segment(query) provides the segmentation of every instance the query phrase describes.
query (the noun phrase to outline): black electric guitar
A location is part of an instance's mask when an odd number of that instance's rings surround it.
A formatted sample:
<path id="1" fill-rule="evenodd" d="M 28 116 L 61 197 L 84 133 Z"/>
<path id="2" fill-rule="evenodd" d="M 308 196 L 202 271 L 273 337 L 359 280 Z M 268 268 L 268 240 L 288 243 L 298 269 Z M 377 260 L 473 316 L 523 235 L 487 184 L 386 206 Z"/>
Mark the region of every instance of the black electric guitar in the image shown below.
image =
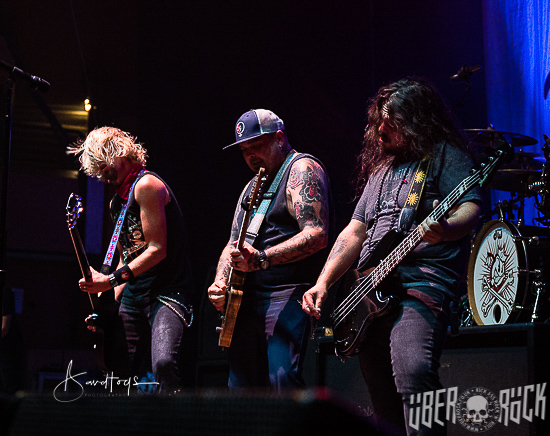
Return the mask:
<path id="1" fill-rule="evenodd" d="M 335 295 L 335 308 L 331 314 L 333 333 L 336 354 L 341 360 L 356 355 L 364 339 L 367 329 L 373 320 L 389 311 L 398 298 L 391 295 L 384 295 L 379 288 L 380 283 L 388 277 L 397 266 L 420 242 L 422 238 L 418 228 L 414 228 L 404 239 L 395 231 L 390 232 L 383 237 L 371 256 L 363 273 L 357 272 L 355 281 L 349 289 L 342 285 Z M 442 202 L 438 204 L 425 220 L 430 219 L 437 222 L 456 204 L 458 200 L 474 187 L 478 185 L 485 186 L 501 162 L 510 158 L 513 151 L 508 143 L 504 143 L 503 150 L 491 150 L 492 155 L 482 164 L 478 170 L 472 170 L 471 175 L 462 181 Z M 389 252 L 386 257 L 382 256 Z"/>
<path id="2" fill-rule="evenodd" d="M 69 197 L 66 208 L 67 224 L 82 274 L 84 280 L 91 280 L 92 275 L 86 253 L 77 226 L 77 222 L 83 210 L 82 200 L 80 196 L 72 194 Z M 104 332 L 96 323 L 98 316 L 96 312 L 96 308 L 100 303 L 97 295 L 88 293 L 93 313 L 87 317 L 85 321 L 89 330 L 95 333 L 95 342 L 94 346 L 96 354 L 96 358 L 99 369 L 103 371 L 107 370 L 104 360 Z"/>
<path id="3" fill-rule="evenodd" d="M 219 334 L 219 340 L 218 345 L 224 347 L 229 347 L 231 343 L 235 324 L 238 312 L 241 304 L 243 292 L 243 287 L 246 273 L 235 269 L 231 267 L 229 275 L 224 309 L 221 317 L 222 321 L 222 326 L 215 328 Z M 257 207 L 260 199 L 260 192 L 264 178 L 265 169 L 261 167 L 253 185 L 249 199 L 242 205 L 245 210 L 245 214 L 240 228 L 237 248 L 242 249 L 245 239 L 252 211 Z"/>

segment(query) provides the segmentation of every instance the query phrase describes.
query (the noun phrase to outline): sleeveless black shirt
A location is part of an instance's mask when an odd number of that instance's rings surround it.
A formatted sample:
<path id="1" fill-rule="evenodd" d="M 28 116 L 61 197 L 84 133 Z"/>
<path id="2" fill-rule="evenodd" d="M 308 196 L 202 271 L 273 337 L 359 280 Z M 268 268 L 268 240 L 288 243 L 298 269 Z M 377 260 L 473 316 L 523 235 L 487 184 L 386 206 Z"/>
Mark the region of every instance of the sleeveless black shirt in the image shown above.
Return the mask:
<path id="1" fill-rule="evenodd" d="M 269 269 L 247 273 L 244 287 L 255 291 L 260 298 L 268 298 L 272 293 L 282 291 L 285 295 L 295 292 L 302 293 L 315 283 L 328 254 L 330 243 L 325 249 L 321 250 L 306 258 L 298 261 L 285 264 L 272 265 Z M 311 158 L 324 168 L 321 162 L 316 158 L 307 154 L 298 154 L 287 167 L 261 226 L 258 234 L 253 245 L 257 250 L 265 250 L 289 239 L 300 232 L 297 220 L 292 216 L 287 207 L 286 188 L 291 168 L 296 161 L 303 158 Z M 244 217 L 244 212 L 242 208 L 238 215 L 238 222 L 240 226 Z M 330 185 L 327 176 L 327 191 L 329 195 L 329 210 L 331 210 Z M 249 195 L 253 185 L 251 182 L 245 191 L 245 195 Z M 329 231 L 333 228 L 332 222 L 329 222 Z"/>
<path id="2" fill-rule="evenodd" d="M 132 282 L 126 283 L 123 294 L 124 302 L 132 304 L 149 304 L 150 300 L 159 295 L 167 295 L 176 293 L 183 294 L 188 302 L 192 299 L 193 288 L 190 264 L 188 256 L 187 240 L 182 212 L 176 199 L 170 188 L 156 173 L 146 172 L 162 181 L 170 194 L 170 201 L 165 207 L 167 231 L 167 257 L 150 269 L 136 277 Z M 128 200 L 129 205 L 119 238 L 119 242 L 123 249 L 123 262 L 127 264 L 142 253 L 147 247 L 143 233 L 142 224 L 140 216 L 140 208 L 136 201 L 134 191 Z M 124 200 L 115 193 L 111 203 L 111 216 L 114 223 L 118 219 Z"/>

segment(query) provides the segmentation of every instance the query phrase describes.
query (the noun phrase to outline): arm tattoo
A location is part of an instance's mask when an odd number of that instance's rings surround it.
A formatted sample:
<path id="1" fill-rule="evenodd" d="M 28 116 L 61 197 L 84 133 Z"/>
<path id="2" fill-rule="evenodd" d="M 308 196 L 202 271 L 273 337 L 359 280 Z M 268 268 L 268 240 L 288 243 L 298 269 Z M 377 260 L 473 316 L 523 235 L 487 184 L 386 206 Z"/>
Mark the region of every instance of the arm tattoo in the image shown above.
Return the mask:
<path id="1" fill-rule="evenodd" d="M 322 227 L 322 221 L 317 215 L 315 209 L 312 205 L 306 204 L 302 202 L 295 202 L 294 207 L 297 221 L 301 223 L 303 226 Z"/>
<path id="2" fill-rule="evenodd" d="M 230 262 L 229 259 L 222 258 L 219 262 L 218 267 L 218 273 L 216 278 L 224 280 L 226 284 L 229 277 L 230 266 Z"/>
<path id="3" fill-rule="evenodd" d="M 295 201 L 293 205 L 297 221 L 303 229 L 305 226 L 318 227 L 322 227 L 327 217 L 327 212 L 325 207 L 326 199 L 326 188 L 324 178 L 319 168 L 308 165 L 304 171 L 292 168 L 291 176 L 289 180 L 289 186 L 294 189 L 301 187 L 299 193 L 299 200 Z"/>
<path id="4" fill-rule="evenodd" d="M 346 240 L 339 237 L 336 241 L 328 256 L 320 275 L 322 275 L 328 271 L 328 266 L 332 260 L 339 258 L 340 255 L 348 250 L 349 248 Z M 336 268 L 342 263 L 338 262 L 336 265 Z M 333 270 L 335 267 L 332 266 Z"/>
<path id="5" fill-rule="evenodd" d="M 292 237 L 292 238 L 270 249 L 270 256 L 276 258 L 278 263 L 284 264 L 301 260 L 310 256 L 316 252 L 321 248 L 313 236 L 311 235 L 301 233 Z"/>
<path id="6" fill-rule="evenodd" d="M 301 231 L 285 241 L 269 249 L 269 256 L 273 258 L 273 264 L 284 264 L 301 260 L 308 257 L 327 246 L 328 235 L 328 201 L 327 184 L 323 170 L 316 162 L 303 161 L 291 169 L 287 186 L 288 194 L 293 200 L 287 206 L 292 207 L 296 220 Z"/>
<path id="7" fill-rule="evenodd" d="M 302 172 L 302 186 L 300 191 L 300 195 L 305 203 L 318 202 L 322 200 L 320 182 L 321 184 L 320 178 L 318 173 L 308 166 L 306 170 Z"/>

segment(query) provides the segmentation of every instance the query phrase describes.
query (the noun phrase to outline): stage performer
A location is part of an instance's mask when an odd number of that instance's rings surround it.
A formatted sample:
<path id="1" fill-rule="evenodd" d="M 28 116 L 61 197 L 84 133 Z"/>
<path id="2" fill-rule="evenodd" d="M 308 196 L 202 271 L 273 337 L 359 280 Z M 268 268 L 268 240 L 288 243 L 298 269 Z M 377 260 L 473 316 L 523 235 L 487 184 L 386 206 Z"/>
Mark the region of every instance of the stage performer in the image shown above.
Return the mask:
<path id="1" fill-rule="evenodd" d="M 422 424 L 418 430 L 409 425 L 410 395 L 441 389 L 438 373 L 439 362 L 450 321 L 450 305 L 457 297 L 457 289 L 465 269 L 469 251 L 470 234 L 476 225 L 480 211 L 480 189 L 470 191 L 438 222 L 429 221 L 419 226 L 437 204 L 451 192 L 467 176 L 473 164 L 464 137 L 435 87 L 422 78 L 407 78 L 382 87 L 370 102 L 363 149 L 359 157 L 357 184 L 358 201 L 351 220 L 338 237 L 315 286 L 306 292 L 303 299 L 303 309 L 308 314 L 319 317 L 329 289 L 353 264 L 358 257 L 358 271 L 369 267 L 368 261 L 383 236 L 400 225 L 405 233 L 417 227 L 424 240 L 397 265 L 396 273 L 381 284 L 382 293 L 400 298 L 394 309 L 374 319 L 359 350 L 360 366 L 369 391 L 378 425 L 383 434 L 392 435 L 411 434 L 445 434 L 445 427 L 436 423 L 430 428 Z M 407 201 L 413 178 L 423 158 L 429 158 L 427 176 L 418 208 L 408 221 L 401 213 Z"/>
<path id="2" fill-rule="evenodd" d="M 248 166 L 255 174 L 264 167 L 266 174 L 264 193 L 278 186 L 252 245 L 246 241 L 241 251 L 236 246 L 244 214 L 241 202 L 249 194 L 255 177 L 245 188 L 237 204 L 229 241 L 221 253 L 214 282 L 208 289 L 209 299 L 218 310 L 224 310 L 230 268 L 246 273 L 242 300 L 228 352 L 230 366 L 229 383 L 230 388 L 251 387 L 269 387 L 279 391 L 285 388 L 303 387 L 302 366 L 311 328 L 310 319 L 301 309 L 302 294 L 312 286 L 326 258 L 329 235 L 329 182 L 323 165 L 313 156 L 295 152 L 289 143 L 283 121 L 271 111 L 258 109 L 246 112 L 238 120 L 235 127 L 236 142 L 227 147 L 239 147 Z"/>
<path id="3" fill-rule="evenodd" d="M 147 156 L 145 148 L 130 134 L 114 127 L 102 127 L 95 129 L 82 141 L 69 148 L 69 152 L 79 156 L 82 170 L 87 174 L 113 186 L 116 192 L 110 203 L 110 214 L 116 227 L 112 240 L 117 240 L 119 261 L 117 268 L 108 268 L 114 249 L 114 243 L 109 250 L 100 273 L 92 268 L 92 281 L 80 280 L 79 285 L 84 292 L 99 293 L 114 288 L 115 299 L 120 302 L 119 314 L 123 322 L 128 354 L 127 368 L 130 376 L 138 375 L 150 360 L 155 381 L 159 384 L 158 393 L 173 394 L 181 388 L 181 359 L 183 355 L 182 343 L 185 329 L 191 326 L 193 315 L 193 288 L 183 216 L 175 196 L 169 186 L 156 174 L 145 169 Z"/>

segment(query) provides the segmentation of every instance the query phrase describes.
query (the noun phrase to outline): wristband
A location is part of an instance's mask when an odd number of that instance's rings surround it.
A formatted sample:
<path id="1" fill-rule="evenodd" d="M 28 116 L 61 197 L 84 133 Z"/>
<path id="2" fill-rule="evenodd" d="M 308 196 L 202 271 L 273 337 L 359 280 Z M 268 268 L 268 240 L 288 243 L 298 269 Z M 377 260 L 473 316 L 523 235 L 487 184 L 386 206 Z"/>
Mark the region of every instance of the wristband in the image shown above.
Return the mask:
<path id="1" fill-rule="evenodd" d="M 113 288 L 123 284 L 134 279 L 134 275 L 128 265 L 124 265 L 124 266 L 116 271 L 109 275 L 109 282 Z"/>

